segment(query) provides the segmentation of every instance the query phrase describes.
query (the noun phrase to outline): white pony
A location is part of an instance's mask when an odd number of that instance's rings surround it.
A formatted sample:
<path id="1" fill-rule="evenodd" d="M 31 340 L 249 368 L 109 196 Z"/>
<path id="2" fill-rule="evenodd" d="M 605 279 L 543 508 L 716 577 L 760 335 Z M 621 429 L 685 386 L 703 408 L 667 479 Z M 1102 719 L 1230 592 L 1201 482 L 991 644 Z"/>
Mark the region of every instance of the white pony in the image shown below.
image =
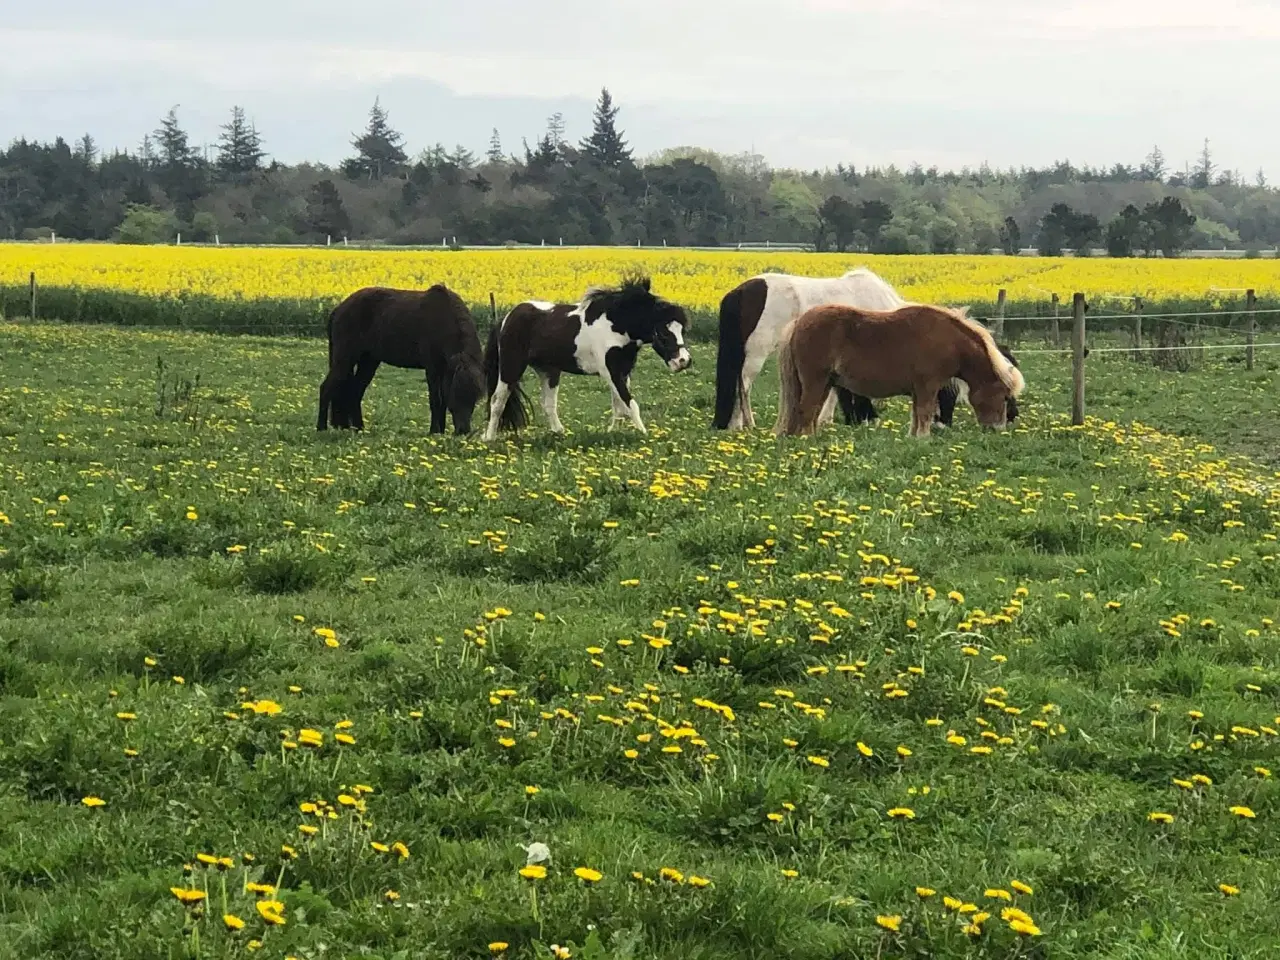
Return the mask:
<path id="1" fill-rule="evenodd" d="M 768 357 L 775 351 L 785 329 L 804 312 L 817 305 L 838 304 L 869 310 L 891 311 L 908 304 L 891 285 L 866 268 L 857 268 L 835 278 L 816 278 L 768 272 L 746 280 L 723 298 L 720 305 L 714 428 L 721 429 L 755 428 L 750 401 L 750 389 Z M 819 417 L 819 425 L 831 422 L 837 398 L 834 392 L 828 396 Z"/>

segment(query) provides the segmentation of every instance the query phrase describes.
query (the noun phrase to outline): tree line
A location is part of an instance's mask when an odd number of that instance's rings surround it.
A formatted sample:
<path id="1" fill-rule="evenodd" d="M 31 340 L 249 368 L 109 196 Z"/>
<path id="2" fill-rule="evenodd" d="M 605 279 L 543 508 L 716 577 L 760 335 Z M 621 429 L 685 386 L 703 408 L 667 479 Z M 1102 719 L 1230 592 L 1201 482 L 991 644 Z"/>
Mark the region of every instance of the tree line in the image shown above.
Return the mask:
<path id="1" fill-rule="evenodd" d="M 1256 250 L 1280 245 L 1280 197 L 1260 173 L 1249 183 L 1236 171 L 1217 169 L 1207 142 L 1195 163 L 1173 172 L 1157 147 L 1139 165 L 1116 164 L 1106 170 L 1060 162 L 1048 168 L 938 170 L 919 166 L 801 171 L 774 169 L 756 154 L 724 155 L 693 147 L 677 147 L 637 160 L 619 125 L 619 106 L 602 90 L 589 132 L 572 143 L 563 116 L 554 114 L 537 140 L 508 151 L 496 129 L 481 156 L 461 145 L 434 144 L 412 155 L 385 108 L 375 101 L 363 130 L 352 136 L 352 153 L 336 167 L 315 163 L 283 164 L 270 159 L 266 141 L 241 106 L 233 107 L 212 150 L 195 147 L 174 108 L 132 149 L 101 152 L 91 135 L 44 144 L 17 138 L 0 153 L 0 239 L 60 238 L 141 243 L 183 241 L 242 243 L 321 243 L 346 239 L 400 244 L 492 244 L 519 243 L 720 245 L 750 242 L 809 243 L 820 249 L 893 253 L 1016 252 L 1034 246 L 1047 256 L 1103 250 L 1112 256 L 1175 255 L 1187 247 Z"/>

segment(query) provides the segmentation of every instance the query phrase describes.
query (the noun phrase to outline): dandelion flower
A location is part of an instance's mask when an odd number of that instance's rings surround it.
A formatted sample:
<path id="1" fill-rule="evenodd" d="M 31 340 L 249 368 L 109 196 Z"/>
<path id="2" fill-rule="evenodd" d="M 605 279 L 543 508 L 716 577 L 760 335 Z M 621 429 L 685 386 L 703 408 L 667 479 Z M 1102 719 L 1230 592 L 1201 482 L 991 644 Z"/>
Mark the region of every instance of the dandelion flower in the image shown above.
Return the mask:
<path id="1" fill-rule="evenodd" d="M 171 893 L 182 903 L 187 906 L 192 906 L 206 899 L 206 894 L 203 890 L 174 887 L 170 887 Z"/>
<path id="2" fill-rule="evenodd" d="M 914 891 L 918 897 L 922 899 L 926 899 L 936 895 L 936 890 L 926 887 L 917 886 Z"/>
<path id="3" fill-rule="evenodd" d="M 509 943 L 502 941 L 496 941 L 488 944 L 487 947 L 490 953 L 496 955 L 500 954 L 509 949 Z"/>
<path id="4" fill-rule="evenodd" d="M 579 867 L 574 870 L 575 877 L 576 876 L 587 884 L 593 884 L 598 882 L 602 879 L 603 875 L 600 871 L 587 867 Z"/>
<path id="5" fill-rule="evenodd" d="M 1015 879 L 1011 884 L 1012 888 L 1019 893 L 1027 895 L 1032 895 L 1034 892 L 1033 888 L 1029 885 Z"/>
<path id="6" fill-rule="evenodd" d="M 537 880 L 544 879 L 547 875 L 547 871 L 546 867 L 539 864 L 531 864 L 519 869 L 519 875 L 530 880 Z"/>
<path id="7" fill-rule="evenodd" d="M 984 891 L 984 896 L 988 898 L 1008 901 L 1012 901 L 1012 896 L 1009 891 L 1001 888 L 989 888 Z"/>
<path id="8" fill-rule="evenodd" d="M 1240 889 L 1236 886 L 1224 883 L 1219 883 L 1218 888 L 1225 896 L 1235 896 L 1240 893 Z"/>
<path id="9" fill-rule="evenodd" d="M 808 762 L 816 766 L 825 768 L 830 766 L 830 761 L 826 758 L 819 756 L 811 756 L 813 755 L 807 757 Z"/>
<path id="10" fill-rule="evenodd" d="M 101 807 L 106 805 L 106 801 L 99 797 L 95 796 L 87 796 L 82 798 L 81 803 L 85 806 L 91 808 Z"/>
<path id="11" fill-rule="evenodd" d="M 878 915 L 875 922 L 882 928 L 892 932 L 898 932 L 903 918 L 899 915 Z"/>
<path id="12" fill-rule="evenodd" d="M 914 819 L 916 815 L 913 809 L 905 807 L 895 807 L 887 811 L 887 815 L 891 818 L 896 819 Z"/>
<path id="13" fill-rule="evenodd" d="M 258 900 L 255 905 L 258 912 L 262 919 L 269 925 L 281 926 L 286 923 L 283 913 L 285 908 L 283 902 L 276 900 Z"/>
<path id="14" fill-rule="evenodd" d="M 228 931 L 234 932 L 243 929 L 245 925 L 245 921 L 241 918 L 235 915 L 227 913 L 223 915 L 222 919 L 224 924 Z"/>
<path id="15" fill-rule="evenodd" d="M 786 868 L 781 869 L 782 876 L 788 879 L 794 879 L 799 875 L 797 870 Z"/>
<path id="16" fill-rule="evenodd" d="M 1247 819 L 1252 819 L 1256 818 L 1255 812 L 1249 807 L 1241 805 L 1229 807 L 1230 813 L 1236 816 Z"/>
<path id="17" fill-rule="evenodd" d="M 874 753 L 873 749 L 861 741 L 858 741 L 856 745 L 859 752 L 865 757 L 872 757 Z"/>
<path id="18" fill-rule="evenodd" d="M 712 881 L 708 878 L 695 875 L 690 875 L 687 881 L 689 885 L 698 888 L 704 888 L 711 885 Z"/>

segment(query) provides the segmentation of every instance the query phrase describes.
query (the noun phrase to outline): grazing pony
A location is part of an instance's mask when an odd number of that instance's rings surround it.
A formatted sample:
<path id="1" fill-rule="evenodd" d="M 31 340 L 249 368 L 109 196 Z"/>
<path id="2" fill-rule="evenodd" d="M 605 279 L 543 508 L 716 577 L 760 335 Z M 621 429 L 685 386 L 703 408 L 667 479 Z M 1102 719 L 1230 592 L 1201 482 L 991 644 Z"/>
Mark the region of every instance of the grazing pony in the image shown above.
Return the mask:
<path id="1" fill-rule="evenodd" d="M 328 319 L 329 370 L 320 388 L 317 430 L 325 430 L 330 416 L 333 427 L 363 429 L 362 398 L 380 363 L 399 367 L 425 370 L 431 414 L 430 433 L 444 433 L 447 413 L 452 415 L 456 434 L 470 433 L 472 413 L 484 389 L 481 345 L 470 311 L 458 295 L 440 283 L 422 292 L 370 286 L 356 291 L 335 307 Z"/>
<path id="2" fill-rule="evenodd" d="M 937 405 L 937 393 L 954 377 L 967 384 L 969 401 L 981 426 L 1002 430 L 1007 424 L 1009 398 L 1019 396 L 1026 384 L 1020 371 L 1001 353 L 987 328 L 968 317 L 966 310 L 912 304 L 886 313 L 835 305 L 820 306 L 807 311 L 788 330 L 779 348 L 780 404 L 776 435 L 803 435 L 815 432 L 820 412 L 834 385 L 871 399 L 909 394 L 913 401 L 912 436 L 928 436 Z"/>
<path id="3" fill-rule="evenodd" d="M 720 304 L 714 427 L 718 429 L 754 428 L 755 423 L 750 401 L 751 386 L 788 325 L 808 309 L 822 304 L 841 304 L 873 310 L 893 310 L 907 303 L 892 286 L 870 270 L 858 268 L 834 278 L 816 278 L 776 273 L 765 273 L 747 280 L 724 296 Z M 832 396 L 823 407 L 821 418 L 823 424 L 832 420 L 835 400 Z"/>
<path id="4" fill-rule="evenodd" d="M 935 426 L 952 427 L 956 403 L 968 400 L 968 388 L 964 381 L 954 377 L 937 394 L 938 406 L 933 421 Z M 870 398 L 853 394 L 842 387 L 834 387 L 839 403 L 847 423 L 858 424 L 877 420 L 878 414 Z M 1011 395 L 1007 401 L 1007 420 L 1011 426 L 1019 414 L 1017 400 Z M 997 344 L 998 349 L 1013 366 L 1018 367 L 1017 359 L 1006 346 Z"/>
<path id="5" fill-rule="evenodd" d="M 641 344 L 649 344 L 674 373 L 688 368 L 692 361 L 684 340 L 686 312 L 679 306 L 652 294 L 648 277 L 627 280 L 617 289 L 590 289 L 578 305 L 528 301 L 515 306 L 490 332 L 484 358 L 490 409 L 486 440 L 495 440 L 499 427 L 518 429 L 528 422 L 527 404 L 519 384 L 526 367 L 532 366 L 541 380 L 541 405 L 553 433 L 565 432 L 557 411 L 559 381 L 562 373 L 599 375 L 609 386 L 612 398 L 610 430 L 627 417 L 640 432 L 646 433 L 637 404 L 630 391 L 630 378 Z"/>

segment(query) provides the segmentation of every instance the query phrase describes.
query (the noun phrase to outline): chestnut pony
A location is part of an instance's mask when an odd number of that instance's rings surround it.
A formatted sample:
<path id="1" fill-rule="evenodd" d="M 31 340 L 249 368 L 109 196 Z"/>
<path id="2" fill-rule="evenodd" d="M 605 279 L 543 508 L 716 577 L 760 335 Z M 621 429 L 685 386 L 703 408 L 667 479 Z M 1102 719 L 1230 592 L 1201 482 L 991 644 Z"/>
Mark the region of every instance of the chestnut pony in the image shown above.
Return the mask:
<path id="1" fill-rule="evenodd" d="M 869 398 L 885 398 L 905 394 L 913 399 L 912 436 L 928 436 L 938 402 L 938 392 L 954 377 L 968 386 L 968 399 L 981 426 L 1001 430 L 1007 425 L 1008 400 L 1019 395 L 1026 386 L 1022 374 L 1000 351 L 988 330 L 961 309 L 912 304 L 889 311 L 874 311 L 839 305 L 816 306 L 800 316 L 785 334 L 779 348 L 780 393 L 778 418 L 774 432 L 778 435 L 812 434 L 831 390 L 838 387 Z"/>

